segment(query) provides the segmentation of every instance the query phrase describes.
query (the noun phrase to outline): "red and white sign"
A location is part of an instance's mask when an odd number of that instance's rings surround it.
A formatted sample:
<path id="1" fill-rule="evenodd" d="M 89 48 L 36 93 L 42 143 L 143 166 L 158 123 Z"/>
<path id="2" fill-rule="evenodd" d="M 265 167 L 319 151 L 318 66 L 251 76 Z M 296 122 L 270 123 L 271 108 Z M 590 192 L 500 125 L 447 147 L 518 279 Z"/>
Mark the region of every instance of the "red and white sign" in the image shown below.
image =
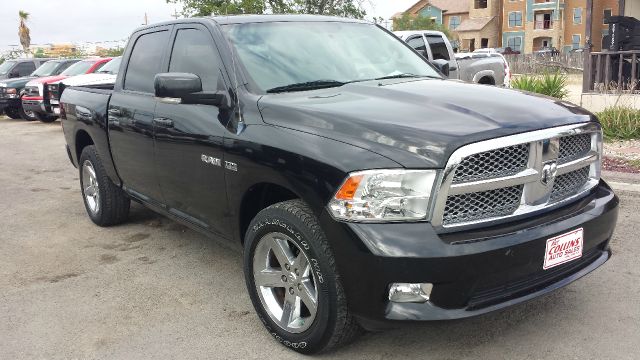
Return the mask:
<path id="1" fill-rule="evenodd" d="M 571 232 L 548 240 L 546 244 L 545 257 L 543 268 L 545 270 L 568 262 L 582 257 L 583 249 L 584 230 L 581 228 Z"/>

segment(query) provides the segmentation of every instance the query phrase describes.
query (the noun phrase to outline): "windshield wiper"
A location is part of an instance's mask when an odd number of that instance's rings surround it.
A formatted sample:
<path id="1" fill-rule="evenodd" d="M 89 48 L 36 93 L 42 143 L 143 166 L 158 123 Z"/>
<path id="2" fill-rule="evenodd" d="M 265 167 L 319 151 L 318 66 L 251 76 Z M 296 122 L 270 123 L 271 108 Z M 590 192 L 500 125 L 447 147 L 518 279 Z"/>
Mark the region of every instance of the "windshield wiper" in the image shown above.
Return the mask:
<path id="1" fill-rule="evenodd" d="M 390 75 L 382 77 L 380 77 L 373 80 L 377 80 L 396 79 L 403 78 L 428 78 L 441 79 L 440 77 L 427 75 L 419 75 L 407 73 L 404 73 L 400 74 Z"/>
<path id="2" fill-rule="evenodd" d="M 318 80 L 316 81 L 304 82 L 298 83 L 277 87 L 267 90 L 267 93 L 275 93 L 288 92 L 303 91 L 321 89 L 344 86 L 347 83 L 334 80 Z"/>

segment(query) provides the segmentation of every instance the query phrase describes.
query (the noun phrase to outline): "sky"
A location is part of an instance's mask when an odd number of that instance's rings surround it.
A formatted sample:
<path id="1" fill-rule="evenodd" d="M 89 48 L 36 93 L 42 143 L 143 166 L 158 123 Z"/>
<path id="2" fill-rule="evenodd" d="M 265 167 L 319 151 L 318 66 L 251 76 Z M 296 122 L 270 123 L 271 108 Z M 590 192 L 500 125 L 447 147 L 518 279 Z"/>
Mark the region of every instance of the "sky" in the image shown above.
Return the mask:
<path id="1" fill-rule="evenodd" d="M 180 12 L 180 7 L 174 4 L 167 4 L 165 0 L 0 0 L 0 51 L 11 49 L 11 45 L 19 45 L 17 31 L 19 20 L 17 11 L 22 10 L 30 12 L 30 19 L 28 25 L 31 30 L 31 44 L 97 42 L 126 39 L 133 30 L 144 23 L 144 17 L 146 12 L 149 23 L 159 22 L 172 19 L 171 15 L 176 11 Z M 407 9 L 418 0 L 365 0 L 368 18 L 380 16 L 387 19 L 396 13 Z"/>

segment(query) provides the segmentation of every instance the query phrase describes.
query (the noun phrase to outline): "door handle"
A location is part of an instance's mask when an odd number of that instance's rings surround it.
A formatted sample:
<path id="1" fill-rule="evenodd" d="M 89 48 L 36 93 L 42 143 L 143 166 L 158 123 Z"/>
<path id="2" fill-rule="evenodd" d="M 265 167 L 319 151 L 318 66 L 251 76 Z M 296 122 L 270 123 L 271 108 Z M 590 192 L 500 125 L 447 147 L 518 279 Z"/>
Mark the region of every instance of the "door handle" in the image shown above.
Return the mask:
<path id="1" fill-rule="evenodd" d="M 153 122 L 157 125 L 163 127 L 170 128 L 174 125 L 172 120 L 171 119 L 163 118 L 154 118 Z"/>

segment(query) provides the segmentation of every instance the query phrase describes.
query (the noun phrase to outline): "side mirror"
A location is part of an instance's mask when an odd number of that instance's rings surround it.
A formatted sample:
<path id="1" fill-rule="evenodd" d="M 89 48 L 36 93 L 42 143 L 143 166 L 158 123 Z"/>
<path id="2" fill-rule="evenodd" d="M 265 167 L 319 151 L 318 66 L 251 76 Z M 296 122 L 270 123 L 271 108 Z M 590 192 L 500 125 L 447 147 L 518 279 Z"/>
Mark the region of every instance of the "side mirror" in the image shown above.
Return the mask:
<path id="1" fill-rule="evenodd" d="M 202 91 L 202 84 L 201 80 L 197 75 L 188 73 L 162 73 L 156 75 L 154 81 L 155 96 L 161 98 L 177 98 L 182 99 L 187 96 Z"/>
<path id="2" fill-rule="evenodd" d="M 448 61 L 443 59 L 439 59 L 431 61 L 431 64 L 435 66 L 445 77 L 449 77 L 450 73 L 450 66 Z"/>
<path id="3" fill-rule="evenodd" d="M 160 73 L 155 76 L 154 82 L 155 96 L 161 98 L 180 99 L 180 103 L 185 104 L 195 104 L 212 105 L 223 108 L 227 106 L 227 95 L 223 92 L 216 92 L 202 91 L 202 83 L 199 75 L 188 73 Z"/>
<path id="4" fill-rule="evenodd" d="M 11 78 L 16 78 L 20 77 L 19 73 L 15 71 L 12 71 L 10 72 L 8 77 Z"/>

